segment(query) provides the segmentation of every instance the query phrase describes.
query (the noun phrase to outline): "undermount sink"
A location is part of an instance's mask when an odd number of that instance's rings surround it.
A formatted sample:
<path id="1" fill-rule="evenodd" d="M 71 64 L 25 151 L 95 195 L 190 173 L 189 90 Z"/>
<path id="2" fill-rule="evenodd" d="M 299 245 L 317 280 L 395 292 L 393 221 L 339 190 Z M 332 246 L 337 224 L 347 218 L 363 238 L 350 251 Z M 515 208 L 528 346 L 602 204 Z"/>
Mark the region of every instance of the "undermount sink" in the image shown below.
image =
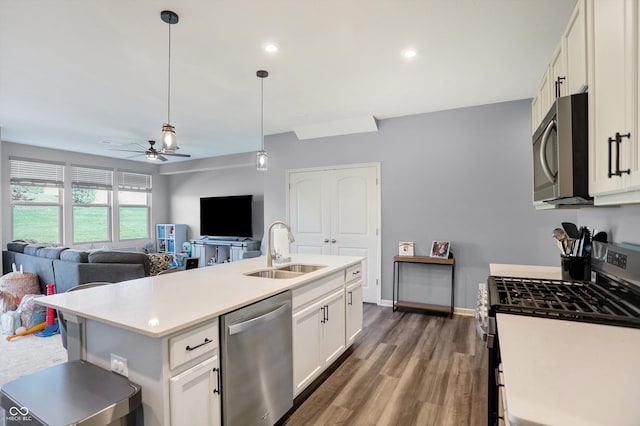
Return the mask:
<path id="1" fill-rule="evenodd" d="M 307 273 L 313 272 L 326 267 L 325 265 L 292 264 L 275 269 L 265 269 L 245 274 L 247 276 L 276 279 L 286 279 L 295 278 Z"/>
<path id="2" fill-rule="evenodd" d="M 298 277 L 303 274 L 300 272 L 294 272 L 285 270 L 273 269 L 266 269 L 264 270 L 260 270 L 250 273 L 244 274 L 247 276 L 276 279 L 289 279 Z"/>
<path id="3" fill-rule="evenodd" d="M 319 265 L 297 264 L 292 264 L 276 269 L 282 271 L 288 271 L 300 273 L 309 273 L 326 267 L 326 265 Z"/>

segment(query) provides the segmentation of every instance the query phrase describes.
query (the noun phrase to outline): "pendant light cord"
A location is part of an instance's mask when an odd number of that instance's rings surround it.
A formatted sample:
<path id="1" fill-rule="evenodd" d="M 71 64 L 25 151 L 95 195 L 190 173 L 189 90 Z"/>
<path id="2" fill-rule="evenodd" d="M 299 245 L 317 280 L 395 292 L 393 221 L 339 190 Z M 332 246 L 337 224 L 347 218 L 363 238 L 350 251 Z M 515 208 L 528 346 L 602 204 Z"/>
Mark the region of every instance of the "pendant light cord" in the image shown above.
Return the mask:
<path id="1" fill-rule="evenodd" d="M 168 61 L 168 90 L 167 99 L 168 97 L 167 106 L 167 124 L 170 124 L 170 107 L 171 85 L 171 27 L 171 23 L 168 24 L 169 28 L 169 38 Z"/>
<path id="2" fill-rule="evenodd" d="M 263 92 L 263 88 L 264 78 L 260 78 L 261 84 L 261 143 L 262 151 L 264 151 L 264 139 L 263 120 L 263 113 L 264 109 L 263 104 L 264 95 Z"/>

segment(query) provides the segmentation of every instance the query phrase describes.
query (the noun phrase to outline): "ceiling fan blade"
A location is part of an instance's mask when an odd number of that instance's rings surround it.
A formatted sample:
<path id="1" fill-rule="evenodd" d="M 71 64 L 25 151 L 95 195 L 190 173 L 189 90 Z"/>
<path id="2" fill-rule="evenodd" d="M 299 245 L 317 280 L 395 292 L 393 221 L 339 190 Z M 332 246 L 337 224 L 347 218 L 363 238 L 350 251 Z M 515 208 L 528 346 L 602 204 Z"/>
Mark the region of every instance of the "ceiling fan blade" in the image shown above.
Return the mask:
<path id="1" fill-rule="evenodd" d="M 180 157 L 190 158 L 192 156 L 189 154 L 180 154 L 176 153 L 162 152 L 162 155 L 164 155 Z"/>
<path id="2" fill-rule="evenodd" d="M 168 159 L 162 155 L 158 154 L 157 159 L 158 159 L 164 162 L 167 161 L 168 161 Z"/>
<path id="3" fill-rule="evenodd" d="M 144 154 L 145 152 L 146 151 L 135 150 L 117 149 L 108 149 L 111 150 L 115 151 L 130 152 L 140 153 Z"/>
<path id="4" fill-rule="evenodd" d="M 129 159 L 141 156 L 142 155 L 144 154 L 142 153 L 138 153 L 130 156 L 127 156 L 126 159 Z"/>

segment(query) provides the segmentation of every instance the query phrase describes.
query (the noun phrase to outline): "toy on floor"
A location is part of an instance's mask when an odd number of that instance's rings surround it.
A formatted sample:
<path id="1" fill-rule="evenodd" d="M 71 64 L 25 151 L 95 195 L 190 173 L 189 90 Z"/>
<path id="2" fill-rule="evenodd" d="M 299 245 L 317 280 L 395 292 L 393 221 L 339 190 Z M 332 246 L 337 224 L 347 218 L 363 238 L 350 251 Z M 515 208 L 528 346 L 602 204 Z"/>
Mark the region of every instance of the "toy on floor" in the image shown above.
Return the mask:
<path id="1" fill-rule="evenodd" d="M 34 335 L 38 337 L 48 337 L 58 333 L 59 331 L 59 325 L 57 319 L 55 319 L 55 309 L 48 307 L 46 309 L 46 317 L 45 326 L 44 330 L 35 332 Z M 47 284 L 47 296 L 55 294 L 55 284 Z"/>
<path id="2" fill-rule="evenodd" d="M 16 330 L 16 334 L 9 336 L 6 337 L 6 340 L 9 341 L 17 337 L 26 335 L 31 334 L 44 329 L 46 325 L 46 321 L 35 326 L 25 330 L 25 331 L 18 332 L 21 328 L 25 327 L 21 327 Z"/>

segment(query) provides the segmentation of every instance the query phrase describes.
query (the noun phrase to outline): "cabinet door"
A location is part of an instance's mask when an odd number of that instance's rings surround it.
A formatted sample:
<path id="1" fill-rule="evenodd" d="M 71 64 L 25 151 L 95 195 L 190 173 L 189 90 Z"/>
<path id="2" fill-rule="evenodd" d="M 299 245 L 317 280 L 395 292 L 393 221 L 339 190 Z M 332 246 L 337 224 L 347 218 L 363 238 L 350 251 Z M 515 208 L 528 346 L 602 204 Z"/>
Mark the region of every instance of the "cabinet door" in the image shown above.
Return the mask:
<path id="1" fill-rule="evenodd" d="M 346 290 L 346 332 L 347 346 L 351 345 L 362 330 L 363 316 L 362 282 L 358 281 L 357 283 L 349 285 Z"/>
<path id="2" fill-rule="evenodd" d="M 549 68 L 550 68 L 551 78 L 549 83 L 552 91 L 551 103 L 559 96 L 563 96 L 567 95 L 566 82 L 566 77 L 564 56 L 564 52 L 562 46 L 562 40 L 554 52 Z"/>
<path id="3" fill-rule="evenodd" d="M 563 96 L 573 94 L 585 92 L 588 84 L 587 79 L 587 46 L 586 19 L 585 0 L 578 0 L 575 6 L 567 26 L 563 35 L 563 48 L 565 60 L 565 69 L 566 79 L 563 85 Z"/>
<path id="4" fill-rule="evenodd" d="M 323 345 L 322 343 L 323 355 L 322 360 L 325 365 L 329 365 L 339 357 L 346 347 L 345 334 L 345 293 L 343 288 L 337 292 L 324 299 L 322 303 L 326 308 L 326 313 L 323 325 Z"/>
<path id="5" fill-rule="evenodd" d="M 549 67 L 544 74 L 538 89 L 537 96 L 539 104 L 540 117 L 543 118 L 545 117 L 552 105 L 553 101 L 553 97 L 554 85 L 552 81 L 551 72 Z"/>
<path id="6" fill-rule="evenodd" d="M 625 138 L 619 146 L 620 153 L 615 145 L 608 142 L 616 133 L 625 134 L 631 132 L 634 112 L 634 63 L 629 59 L 633 57 L 634 33 L 632 11 L 635 9 L 631 0 L 605 2 L 594 0 L 590 0 L 588 14 L 590 18 L 589 36 L 592 41 L 589 62 L 589 126 L 590 194 L 595 195 L 623 192 L 625 175 L 608 177 L 609 170 L 615 171 L 616 157 L 620 158 L 620 170 L 630 169 L 630 146 L 636 139 L 636 134 L 631 134 L 631 139 Z"/>
<path id="7" fill-rule="evenodd" d="M 293 340 L 293 391 L 294 397 L 316 378 L 320 373 L 324 366 L 321 355 L 322 332 L 323 306 L 323 302 L 318 302 L 292 315 L 293 322 L 292 326 Z"/>
<path id="8" fill-rule="evenodd" d="M 183 425 L 187 426 L 196 425 L 221 425 L 220 409 L 219 368 L 219 360 L 217 355 L 170 379 L 170 412 L 172 426 Z"/>

